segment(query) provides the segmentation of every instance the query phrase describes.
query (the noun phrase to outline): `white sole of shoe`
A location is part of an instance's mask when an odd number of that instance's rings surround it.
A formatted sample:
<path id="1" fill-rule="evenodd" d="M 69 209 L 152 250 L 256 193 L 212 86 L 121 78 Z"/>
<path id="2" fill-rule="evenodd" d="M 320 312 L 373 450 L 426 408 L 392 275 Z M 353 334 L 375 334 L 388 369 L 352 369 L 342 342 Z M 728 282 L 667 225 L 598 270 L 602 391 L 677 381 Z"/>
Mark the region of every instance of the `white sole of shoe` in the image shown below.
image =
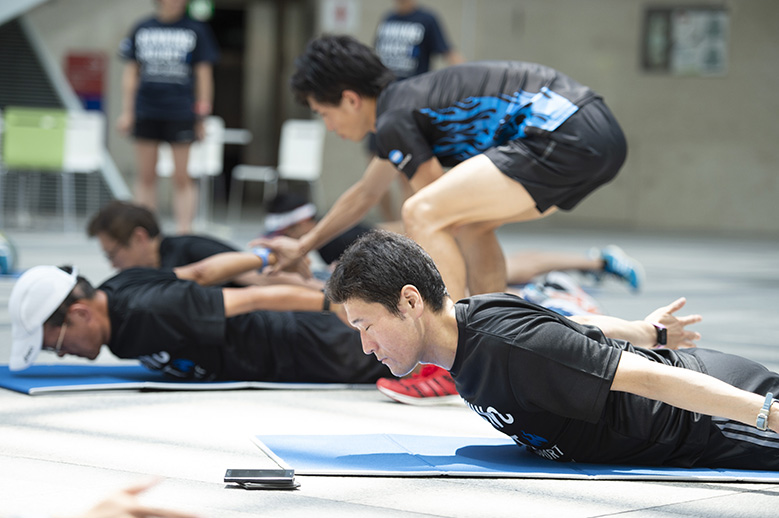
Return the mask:
<path id="1" fill-rule="evenodd" d="M 462 398 L 458 395 L 454 395 L 435 397 L 417 398 L 393 392 L 383 387 L 376 387 L 380 392 L 396 402 L 417 406 L 428 406 L 445 405 L 462 404 L 463 402 Z"/>

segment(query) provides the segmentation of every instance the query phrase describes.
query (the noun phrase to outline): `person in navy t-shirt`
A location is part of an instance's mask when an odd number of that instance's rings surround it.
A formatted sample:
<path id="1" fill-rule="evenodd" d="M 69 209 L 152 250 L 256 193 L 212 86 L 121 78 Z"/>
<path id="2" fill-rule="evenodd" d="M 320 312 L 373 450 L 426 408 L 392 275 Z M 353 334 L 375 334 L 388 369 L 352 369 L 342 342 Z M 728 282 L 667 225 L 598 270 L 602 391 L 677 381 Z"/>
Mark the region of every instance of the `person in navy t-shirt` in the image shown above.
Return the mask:
<path id="1" fill-rule="evenodd" d="M 433 12 L 418 7 L 416 0 L 394 0 L 395 9 L 384 17 L 376 31 L 375 49 L 380 59 L 394 74 L 398 80 L 421 74 L 430 71 L 430 60 L 433 55 L 442 55 L 449 66 L 463 62 L 462 56 L 450 46 L 442 26 Z"/>
<path id="2" fill-rule="evenodd" d="M 185 13 L 186 2 L 182 0 L 156 0 L 157 10 L 155 15 L 138 23 L 120 45 L 120 57 L 126 61 L 122 81 L 122 112 L 117 123 L 120 132 L 132 134 L 135 139 L 137 173 L 135 200 L 151 208 L 156 208 L 156 168 L 159 142 L 170 142 L 174 163 L 173 184 L 175 189 L 173 207 L 178 233 L 189 233 L 195 213 L 197 198 L 196 188 L 188 173 L 189 144 L 204 137 L 203 119 L 211 114 L 213 94 L 213 63 L 218 60 L 219 51 L 209 25 L 188 18 Z"/>
<path id="3" fill-rule="evenodd" d="M 375 50 L 384 65 L 392 71 L 397 81 L 428 72 L 431 67 L 431 58 L 436 55 L 441 55 L 449 66 L 464 62 L 463 56 L 452 47 L 446 37 L 445 32 L 436 15 L 429 10 L 418 7 L 416 0 L 393 0 L 394 10 L 386 15 L 377 27 L 375 43 Z M 382 199 L 379 206 L 383 219 L 387 222 L 396 221 L 399 217 L 400 204 L 394 203 L 392 193 L 388 191 Z M 408 184 L 403 178 L 399 178 L 402 202 L 413 194 Z M 375 135 L 371 134 L 368 139 L 368 151 L 371 159 L 378 153 Z"/>

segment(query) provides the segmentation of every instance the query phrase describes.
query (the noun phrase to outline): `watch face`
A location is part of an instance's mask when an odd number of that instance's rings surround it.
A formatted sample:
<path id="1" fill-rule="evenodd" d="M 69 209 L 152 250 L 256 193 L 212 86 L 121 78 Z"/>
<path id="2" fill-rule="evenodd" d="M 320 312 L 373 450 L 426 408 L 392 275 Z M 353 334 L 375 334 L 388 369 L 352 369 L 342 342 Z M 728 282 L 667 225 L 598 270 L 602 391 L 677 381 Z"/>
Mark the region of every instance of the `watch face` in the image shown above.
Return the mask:
<path id="1" fill-rule="evenodd" d="M 657 323 L 652 324 L 656 330 L 657 336 L 656 340 L 659 345 L 667 345 L 667 329 L 664 325 Z"/>

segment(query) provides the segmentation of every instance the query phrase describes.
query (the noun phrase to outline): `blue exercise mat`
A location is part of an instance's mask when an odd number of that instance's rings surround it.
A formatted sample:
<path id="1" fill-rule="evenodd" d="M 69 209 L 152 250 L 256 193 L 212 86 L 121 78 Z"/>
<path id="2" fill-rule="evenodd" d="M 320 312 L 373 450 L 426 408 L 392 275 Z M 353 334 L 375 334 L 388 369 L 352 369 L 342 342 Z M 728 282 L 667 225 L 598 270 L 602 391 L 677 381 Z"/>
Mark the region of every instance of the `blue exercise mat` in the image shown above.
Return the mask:
<path id="1" fill-rule="evenodd" d="M 0 365 L 0 387 L 31 395 L 53 393 L 104 390 L 210 390 L 265 389 L 308 390 L 369 388 L 373 389 L 375 385 L 336 384 L 329 383 L 286 383 L 247 381 L 193 382 L 175 380 L 158 371 L 147 369 L 139 364 L 131 365 L 63 365 L 34 365 L 25 370 L 12 372 L 7 365 Z"/>
<path id="2" fill-rule="evenodd" d="M 258 435 L 254 440 L 265 451 L 270 451 L 294 469 L 296 475 L 421 477 L 464 477 L 582 479 L 701 481 L 711 482 L 746 482 L 779 483 L 779 472 L 738 470 L 665 468 L 567 463 L 559 463 L 541 458 L 518 446 L 508 438 L 488 438 L 376 434 L 369 435 Z"/>

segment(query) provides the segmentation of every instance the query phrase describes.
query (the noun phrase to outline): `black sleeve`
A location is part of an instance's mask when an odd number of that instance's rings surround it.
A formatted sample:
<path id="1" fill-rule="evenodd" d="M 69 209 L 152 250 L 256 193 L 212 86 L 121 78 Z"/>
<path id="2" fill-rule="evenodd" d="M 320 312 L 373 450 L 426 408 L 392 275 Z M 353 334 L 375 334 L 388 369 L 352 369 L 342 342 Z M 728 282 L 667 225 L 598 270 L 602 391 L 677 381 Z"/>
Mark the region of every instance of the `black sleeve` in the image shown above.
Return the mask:
<path id="1" fill-rule="evenodd" d="M 209 24 L 201 23 L 196 24 L 198 34 L 196 46 L 193 52 L 192 59 L 193 63 L 205 62 L 214 63 L 218 61 L 219 57 L 219 48 L 212 30 Z"/>
<path id="2" fill-rule="evenodd" d="M 176 236 L 174 237 L 167 237 L 163 239 L 160 245 L 160 263 L 162 268 L 173 268 L 188 265 L 220 253 L 236 251 L 235 248 L 215 239 L 201 236 Z"/>
<path id="3" fill-rule="evenodd" d="M 388 159 L 395 167 L 410 179 L 414 176 L 419 166 L 434 156 L 433 151 L 428 143 L 419 126 L 412 110 L 402 109 L 404 110 L 392 110 L 382 114 L 377 125 L 376 140 L 379 158 Z"/>
<path id="4" fill-rule="evenodd" d="M 608 341 L 597 328 L 574 328 L 550 318 L 534 324 L 532 330 L 525 330 L 514 343 L 509 358 L 512 390 L 516 399 L 530 409 L 536 407 L 561 416 L 595 423 L 601 416 L 621 354 L 621 348 L 608 345 Z"/>
<path id="5" fill-rule="evenodd" d="M 370 231 L 370 228 L 362 225 L 357 225 L 338 236 L 317 250 L 325 263 L 329 265 L 338 260 L 345 250 L 356 240 L 365 233 Z"/>

